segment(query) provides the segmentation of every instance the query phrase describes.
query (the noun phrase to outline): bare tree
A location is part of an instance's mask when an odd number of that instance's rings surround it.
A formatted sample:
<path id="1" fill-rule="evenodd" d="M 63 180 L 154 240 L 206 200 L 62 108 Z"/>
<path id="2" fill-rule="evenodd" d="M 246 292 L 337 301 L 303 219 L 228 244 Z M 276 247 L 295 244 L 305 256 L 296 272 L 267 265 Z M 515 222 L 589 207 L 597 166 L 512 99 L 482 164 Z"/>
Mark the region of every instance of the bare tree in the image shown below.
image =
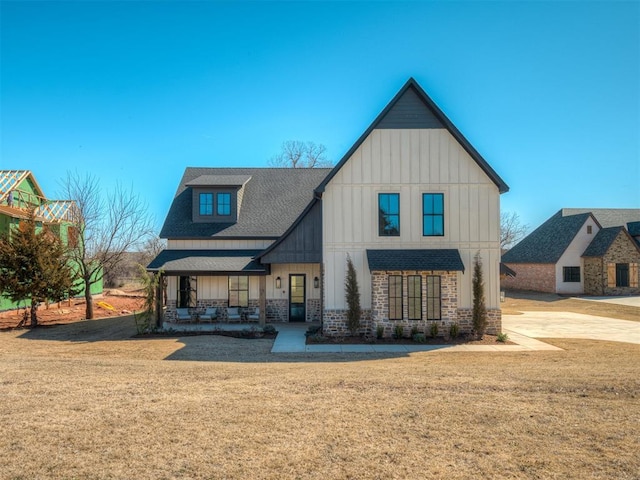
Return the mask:
<path id="1" fill-rule="evenodd" d="M 288 140 L 282 143 L 281 152 L 269 159 L 269 165 L 274 167 L 287 168 L 315 168 L 328 167 L 332 166 L 325 156 L 326 148 L 324 145 L 315 143 L 311 141 Z"/>
<path id="2" fill-rule="evenodd" d="M 126 190 L 119 184 L 104 197 L 97 177 L 68 172 L 62 184 L 63 190 L 66 197 L 75 201 L 74 221 L 78 229 L 78 237 L 76 241 L 70 241 L 69 255 L 73 260 L 84 285 L 86 305 L 86 319 L 93 319 L 93 300 L 90 287 L 102 279 L 105 271 L 116 271 L 128 252 L 139 248 L 144 241 L 152 233 L 153 222 L 146 205 L 132 187 Z"/>
<path id="3" fill-rule="evenodd" d="M 526 236 L 528 229 L 528 225 L 521 223 L 519 216 L 516 212 L 502 212 L 500 220 L 500 246 L 502 251 L 510 248 Z"/>

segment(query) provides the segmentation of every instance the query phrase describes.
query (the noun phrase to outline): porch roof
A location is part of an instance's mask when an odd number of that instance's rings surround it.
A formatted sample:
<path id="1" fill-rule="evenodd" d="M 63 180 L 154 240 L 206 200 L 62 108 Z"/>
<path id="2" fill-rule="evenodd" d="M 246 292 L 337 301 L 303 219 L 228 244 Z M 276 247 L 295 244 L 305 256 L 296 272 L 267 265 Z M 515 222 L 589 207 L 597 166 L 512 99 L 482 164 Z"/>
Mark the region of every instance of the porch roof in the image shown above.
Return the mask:
<path id="1" fill-rule="evenodd" d="M 262 250 L 178 250 L 168 249 L 162 251 L 147 267 L 148 271 L 162 271 L 166 274 L 173 275 L 202 275 L 206 274 L 213 275 L 232 275 L 236 274 L 251 275 L 263 275 L 268 274 L 268 267 L 259 263 L 255 258 Z"/>
<path id="2" fill-rule="evenodd" d="M 464 265 L 457 249 L 385 249 L 383 250 L 367 250 L 367 257 L 370 271 L 408 270 L 415 271 L 460 271 L 464 272 Z"/>

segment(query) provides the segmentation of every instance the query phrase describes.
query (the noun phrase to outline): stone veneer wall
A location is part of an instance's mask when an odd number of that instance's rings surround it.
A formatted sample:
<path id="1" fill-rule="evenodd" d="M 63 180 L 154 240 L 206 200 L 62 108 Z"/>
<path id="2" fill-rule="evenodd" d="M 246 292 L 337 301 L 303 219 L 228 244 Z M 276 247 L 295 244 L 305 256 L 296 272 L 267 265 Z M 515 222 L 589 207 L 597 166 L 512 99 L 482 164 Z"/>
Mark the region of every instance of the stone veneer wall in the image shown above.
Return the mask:
<path id="1" fill-rule="evenodd" d="M 556 293 L 556 281 L 555 264 L 534 264 L 508 263 L 507 266 L 516 272 L 516 278 L 507 276 L 501 279 L 501 288 L 506 289 L 527 290 L 551 293 Z"/>
<path id="2" fill-rule="evenodd" d="M 431 325 L 436 321 L 441 335 L 447 335 L 452 324 L 458 323 L 461 332 L 467 333 L 472 331 L 472 309 L 458 309 L 457 302 L 457 273 L 451 273 L 444 271 L 425 272 L 405 271 L 374 271 L 371 276 L 372 286 L 372 310 L 363 310 L 359 334 L 375 336 L 378 325 L 384 327 L 384 337 L 392 336 L 397 325 L 403 325 L 404 333 L 408 336 L 413 328 L 417 327 L 419 332 L 429 335 Z M 441 279 L 441 320 L 408 320 L 408 298 L 407 279 L 408 275 L 420 275 L 422 279 L 422 312 L 425 317 L 427 309 L 426 280 L 427 275 L 438 275 Z M 388 275 L 401 275 L 403 279 L 403 320 L 388 320 Z M 349 334 L 347 323 L 346 310 L 325 310 L 323 322 L 323 333 L 328 336 L 343 336 Z M 497 309 L 492 309 L 487 311 L 488 319 L 487 333 L 496 334 L 501 332 L 501 311 Z"/>
<path id="3" fill-rule="evenodd" d="M 584 269 L 583 267 L 584 291 L 585 295 L 604 295 L 604 289 L 607 287 L 606 268 L 603 269 L 601 257 L 584 257 L 583 260 Z"/>
<path id="4" fill-rule="evenodd" d="M 347 318 L 347 310 L 336 309 L 336 310 L 324 310 L 323 327 L 323 333 L 327 336 L 343 336 L 350 335 Z M 372 329 L 371 310 L 363 308 L 361 316 L 361 327 L 358 332 L 358 335 L 364 335 L 368 336 L 373 334 L 375 329 Z"/>
<path id="5" fill-rule="evenodd" d="M 635 269 L 636 279 L 631 278 L 632 272 L 629 267 L 629 287 L 608 287 L 608 275 L 607 268 L 610 263 L 617 263 L 640 264 L 640 253 L 631 240 L 622 230 L 618 235 L 602 258 L 602 282 L 604 295 L 636 295 L 640 294 L 640 277 L 640 267 Z"/>
<path id="6" fill-rule="evenodd" d="M 487 323 L 486 332 L 487 334 L 496 335 L 502 332 L 501 315 L 501 309 L 487 309 Z M 472 317 L 473 311 L 472 309 L 458 309 L 458 319 L 457 321 L 461 332 L 470 333 L 473 331 L 473 321 Z"/>

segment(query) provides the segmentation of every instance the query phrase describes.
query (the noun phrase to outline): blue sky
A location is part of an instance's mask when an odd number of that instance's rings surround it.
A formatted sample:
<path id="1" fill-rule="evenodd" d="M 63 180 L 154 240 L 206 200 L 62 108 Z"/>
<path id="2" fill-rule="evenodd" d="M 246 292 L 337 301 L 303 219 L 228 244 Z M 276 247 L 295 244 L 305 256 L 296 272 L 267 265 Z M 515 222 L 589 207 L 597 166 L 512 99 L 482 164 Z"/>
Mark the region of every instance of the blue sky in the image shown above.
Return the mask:
<path id="1" fill-rule="evenodd" d="M 265 166 L 284 140 L 310 140 L 326 145 L 329 158 L 337 162 L 409 77 L 413 76 L 512 189 L 502 197 L 502 210 L 515 211 L 533 228 L 562 207 L 640 207 L 640 2 L 281 2 L 12 2 L 0 1 L 0 169 L 31 169 L 47 195 L 54 198 L 67 169 L 95 174 L 107 189 L 118 180 L 137 189 L 149 205 L 159 229 L 185 166 Z"/>

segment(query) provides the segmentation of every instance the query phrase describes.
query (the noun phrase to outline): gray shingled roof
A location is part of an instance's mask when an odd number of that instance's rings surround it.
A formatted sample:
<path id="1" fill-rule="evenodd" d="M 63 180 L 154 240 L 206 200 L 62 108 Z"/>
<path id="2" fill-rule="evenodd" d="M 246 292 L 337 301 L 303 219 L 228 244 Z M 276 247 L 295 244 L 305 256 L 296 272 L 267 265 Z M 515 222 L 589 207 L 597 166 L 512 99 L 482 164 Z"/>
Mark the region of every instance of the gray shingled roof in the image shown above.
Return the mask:
<path id="1" fill-rule="evenodd" d="M 635 221 L 627 223 L 627 228 L 630 235 L 635 236 L 640 236 L 640 221 Z"/>
<path id="2" fill-rule="evenodd" d="M 238 238 L 276 238 L 282 235 L 303 211 L 313 198 L 314 190 L 331 170 L 327 169 L 253 168 L 190 168 L 186 169 L 166 218 L 160 234 L 162 238 L 178 239 L 183 238 L 233 237 Z M 230 179 L 236 182 L 245 177 L 252 177 L 245 185 L 237 223 L 193 223 L 192 218 L 192 190 L 186 185 L 198 178 L 198 183 L 205 181 L 212 186 L 216 181 L 224 182 Z"/>
<path id="3" fill-rule="evenodd" d="M 214 273 L 223 274 L 236 273 L 255 274 L 266 273 L 266 267 L 254 260 L 261 250 L 163 250 L 146 268 L 150 271 L 162 270 L 167 274 L 177 274 L 184 273 L 193 274 Z"/>
<path id="4" fill-rule="evenodd" d="M 371 250 L 367 249 L 367 256 L 370 271 L 410 270 L 411 271 L 429 271 L 436 270 L 443 271 L 464 271 L 464 265 L 457 249 L 423 249 L 415 250 L 411 249 L 377 250 Z"/>
<path id="5" fill-rule="evenodd" d="M 564 208 L 561 213 L 565 216 L 587 213 L 591 213 L 600 225 L 604 228 L 619 226 L 625 226 L 630 222 L 635 222 L 640 221 L 640 209 L 613 209 L 597 208 L 593 209 L 577 208 Z"/>
<path id="6" fill-rule="evenodd" d="M 502 262 L 507 263 L 556 263 L 589 217 L 591 213 L 584 213 L 567 216 L 563 216 L 560 210 L 502 256 Z"/>
<path id="7" fill-rule="evenodd" d="M 598 232 L 582 255 L 584 257 L 600 257 L 604 255 L 623 228 L 622 226 L 617 226 L 615 227 L 603 228 Z"/>

